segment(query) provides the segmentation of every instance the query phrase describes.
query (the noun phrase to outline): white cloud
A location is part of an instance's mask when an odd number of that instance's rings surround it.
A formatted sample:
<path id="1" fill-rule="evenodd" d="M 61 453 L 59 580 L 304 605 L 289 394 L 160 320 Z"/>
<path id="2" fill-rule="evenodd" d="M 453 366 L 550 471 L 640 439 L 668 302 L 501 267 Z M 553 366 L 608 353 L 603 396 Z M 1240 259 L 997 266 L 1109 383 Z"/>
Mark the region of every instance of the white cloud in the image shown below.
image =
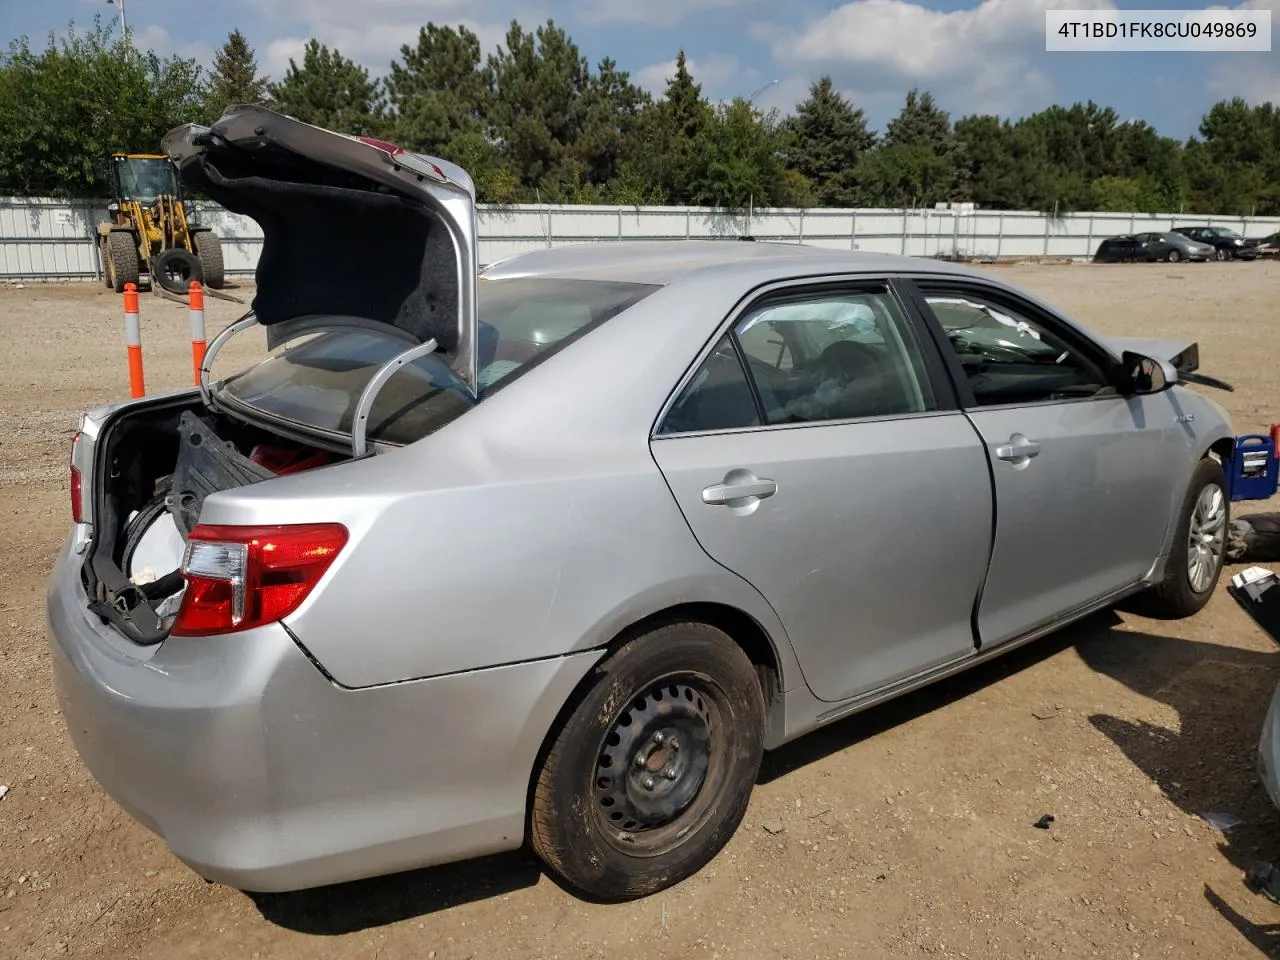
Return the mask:
<path id="1" fill-rule="evenodd" d="M 691 14 L 702 11 L 745 9 L 759 5 L 760 0 L 651 0 L 647 3 L 638 3 L 633 0 L 597 0 L 576 13 L 577 17 L 584 22 L 593 24 L 614 23 L 636 23 L 660 27 L 670 27 L 678 24 Z"/>
<path id="2" fill-rule="evenodd" d="M 510 20 L 514 17 L 528 29 L 547 20 L 545 13 L 529 7 L 514 10 L 504 5 L 500 10 L 496 4 L 462 0 L 300 0 L 259 0 L 257 10 L 268 17 L 302 24 L 301 36 L 316 39 L 369 69 L 374 76 L 384 74 L 392 60 L 398 58 L 401 46 L 415 44 L 421 27 L 430 22 L 442 25 L 465 26 L 479 37 L 483 56 L 491 52 L 504 41 Z M 274 76 L 284 73 L 291 56 L 298 59 L 306 42 L 295 35 L 275 38 L 268 46 L 265 68 Z"/>
<path id="3" fill-rule="evenodd" d="M 134 37 L 135 44 L 141 49 L 150 49 L 162 57 L 175 56 L 195 60 L 202 65 L 208 64 L 212 59 L 214 50 L 208 43 L 187 41 L 176 41 L 165 28 L 154 25 L 148 25 L 139 29 L 130 24 L 130 30 Z"/>
<path id="4" fill-rule="evenodd" d="M 729 85 L 730 81 L 740 78 L 749 83 L 751 76 L 757 75 L 755 71 L 744 71 L 740 69 L 738 60 L 733 56 L 716 54 L 704 61 L 688 59 L 686 65 L 694 80 L 702 86 L 704 97 L 709 89 L 720 89 Z M 643 67 L 633 73 L 632 78 L 637 85 L 656 94 L 662 94 L 676 70 L 676 60 L 673 59 Z M 745 90 L 738 95 L 748 96 L 752 91 Z"/>
<path id="5" fill-rule="evenodd" d="M 984 0 L 972 8 L 941 12 L 906 0 L 854 0 L 826 14 L 799 33 L 780 38 L 774 45 L 775 55 L 784 60 L 835 63 L 858 63 L 882 66 L 924 82 L 992 68 L 1000 70 L 1002 57 L 1037 43 L 1040 53 L 1044 51 L 1045 11 L 1052 9 L 1114 9 L 1112 0 Z"/>
<path id="6" fill-rule="evenodd" d="M 1045 12 L 1052 9 L 1114 9 L 1113 0 L 984 0 L 968 8 L 942 12 L 908 0 L 851 0 L 807 25 L 773 38 L 773 55 L 779 63 L 808 67 L 812 73 L 826 71 L 864 91 L 850 98 L 874 112 L 869 101 L 882 100 L 890 89 L 897 104 L 908 86 L 932 87 L 936 95 L 944 88 L 947 99 L 964 104 L 964 112 L 1008 114 L 1043 105 L 1054 95 L 1052 82 L 1034 64 L 1045 55 Z M 753 25 L 752 34 L 762 39 L 770 32 L 765 25 Z"/>

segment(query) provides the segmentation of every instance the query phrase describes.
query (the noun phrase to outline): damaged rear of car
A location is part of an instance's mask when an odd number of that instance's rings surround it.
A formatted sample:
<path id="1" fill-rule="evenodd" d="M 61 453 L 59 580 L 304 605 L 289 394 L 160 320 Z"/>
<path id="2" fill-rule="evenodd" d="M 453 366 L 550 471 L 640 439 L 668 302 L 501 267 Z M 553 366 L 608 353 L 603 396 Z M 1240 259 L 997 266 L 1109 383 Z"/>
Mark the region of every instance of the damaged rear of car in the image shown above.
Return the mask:
<path id="1" fill-rule="evenodd" d="M 198 566 L 210 551 L 186 546 L 209 533 L 195 529 L 206 498 L 214 493 L 365 456 L 373 444 L 410 444 L 469 408 L 478 393 L 476 354 L 477 271 L 474 187 L 465 172 L 442 161 L 408 154 L 388 143 L 334 134 L 255 107 L 231 109 L 213 129 L 190 125 L 174 131 L 163 142 L 187 184 L 262 225 L 264 238 L 252 311 L 213 340 L 204 362 L 200 390 L 88 412 L 77 435 L 72 458 L 72 493 L 83 559 L 82 575 L 91 610 L 135 644 L 158 644 L 174 629 L 206 631 L 278 619 L 299 603 L 324 565 L 274 570 L 270 576 L 293 585 L 266 602 L 250 583 L 227 589 L 231 606 L 220 620 L 198 607 L 209 600 L 188 593 L 179 565 L 185 555 Z M 213 385 L 208 374 L 226 341 L 255 328 L 265 328 L 271 358 Z M 241 545 L 232 543 L 218 570 L 226 583 L 256 575 Z M 333 529 L 273 534 L 319 538 L 300 550 L 326 550 L 341 537 Z"/>
<path id="2" fill-rule="evenodd" d="M 450 547 L 413 533 L 441 502 L 455 503 L 462 457 L 424 456 L 419 443 L 468 414 L 574 339 L 658 288 L 648 285 L 515 276 L 478 288 L 474 188 L 464 171 L 446 162 L 316 128 L 257 107 L 233 107 L 211 128 L 188 126 L 169 134 L 164 145 L 188 184 L 261 224 L 264 236 L 251 311 L 209 343 L 198 387 L 102 407 L 83 414 L 70 457 L 72 531 L 51 575 L 47 603 L 55 684 L 69 733 L 86 765 L 111 796 L 204 877 L 252 890 L 295 889 L 508 847 L 522 836 L 527 773 L 558 710 L 599 654 L 553 651 L 522 664 L 502 650 L 464 655 L 465 643 L 422 643 L 423 599 L 413 590 L 395 597 L 410 613 L 367 609 L 387 571 L 437 563 Z M 266 336 L 267 358 L 220 379 L 210 375 L 229 340 L 256 332 Z M 468 734 L 466 750 L 445 737 L 423 742 L 419 732 L 464 726 L 482 703 L 503 705 Z M 373 654 L 361 633 L 374 624 L 387 641 Z"/>

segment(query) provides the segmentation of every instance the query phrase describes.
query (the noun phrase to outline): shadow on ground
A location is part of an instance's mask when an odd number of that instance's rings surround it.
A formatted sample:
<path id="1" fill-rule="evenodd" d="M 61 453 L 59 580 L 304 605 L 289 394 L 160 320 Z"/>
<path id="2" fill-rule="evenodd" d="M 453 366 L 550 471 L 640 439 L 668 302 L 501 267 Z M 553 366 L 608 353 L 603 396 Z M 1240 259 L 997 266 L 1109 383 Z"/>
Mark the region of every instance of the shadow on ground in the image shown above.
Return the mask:
<path id="1" fill-rule="evenodd" d="M 520 852 L 287 894 L 248 894 L 265 920 L 294 931 L 315 935 L 342 935 L 420 917 L 461 905 L 509 893 L 535 884 L 541 875 L 540 864 L 530 855 Z"/>
<path id="2" fill-rule="evenodd" d="M 1225 834 L 1219 849 L 1242 874 L 1255 861 L 1280 856 L 1280 821 L 1258 781 L 1254 759 L 1263 717 L 1280 672 L 1280 654 L 1245 650 L 1210 643 L 1114 629 L 1121 617 L 1111 612 L 1099 614 L 991 662 L 812 733 L 798 741 L 766 755 L 759 781 L 764 784 L 912 719 L 941 708 L 1072 647 L 1090 667 L 1146 697 L 1172 706 L 1180 717 L 1179 731 L 1101 714 L 1089 720 L 1186 812 L 1197 815 L 1212 811 L 1235 814 L 1245 823 Z M 250 895 L 265 920 L 307 934 L 337 935 L 403 921 L 535 885 L 542 873 L 538 862 L 527 851 L 291 894 Z M 1253 924 L 1206 887 L 1205 897 L 1243 936 L 1270 956 L 1280 942 L 1280 928 Z"/>
<path id="3" fill-rule="evenodd" d="M 1280 652 L 1239 649 L 1207 642 L 1127 631 L 1102 640 L 1083 639 L 1075 645 L 1081 657 L 1093 670 L 1117 680 L 1141 695 L 1173 708 L 1179 717 L 1176 732 L 1159 725 L 1102 714 L 1091 715 L 1090 722 L 1106 736 L 1176 804 L 1187 814 L 1225 813 L 1240 819 L 1242 824 L 1222 833 L 1218 846 L 1223 856 L 1240 871 L 1242 888 L 1246 871 L 1255 863 L 1280 857 L 1280 818 L 1259 781 L 1256 764 L 1258 737 L 1280 672 Z M 1273 924 L 1254 924 L 1206 885 L 1205 900 L 1266 956 L 1280 956 L 1280 927 Z M 1260 909 L 1272 912 L 1269 904 L 1258 898 Z"/>

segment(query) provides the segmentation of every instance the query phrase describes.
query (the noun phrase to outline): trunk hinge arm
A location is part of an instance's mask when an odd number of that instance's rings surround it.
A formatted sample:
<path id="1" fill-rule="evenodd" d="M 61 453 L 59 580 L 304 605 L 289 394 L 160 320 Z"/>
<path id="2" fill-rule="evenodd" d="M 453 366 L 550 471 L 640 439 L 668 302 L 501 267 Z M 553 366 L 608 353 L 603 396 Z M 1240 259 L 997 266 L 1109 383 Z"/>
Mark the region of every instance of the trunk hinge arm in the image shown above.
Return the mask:
<path id="1" fill-rule="evenodd" d="M 369 446 L 367 438 L 368 421 L 373 403 L 381 389 L 394 374 L 406 364 L 436 351 L 438 345 L 435 339 L 431 338 L 398 354 L 381 366 L 367 384 L 361 394 L 353 413 L 352 422 L 352 446 L 353 456 L 357 458 L 364 456 L 368 451 Z"/>
<path id="2" fill-rule="evenodd" d="M 213 360 L 217 354 L 231 338 L 241 331 L 257 324 L 258 320 L 255 314 L 250 312 L 224 329 L 209 343 L 202 360 L 199 372 L 199 389 L 202 401 L 207 408 L 212 408 L 212 403 L 209 380 L 209 376 Z"/>

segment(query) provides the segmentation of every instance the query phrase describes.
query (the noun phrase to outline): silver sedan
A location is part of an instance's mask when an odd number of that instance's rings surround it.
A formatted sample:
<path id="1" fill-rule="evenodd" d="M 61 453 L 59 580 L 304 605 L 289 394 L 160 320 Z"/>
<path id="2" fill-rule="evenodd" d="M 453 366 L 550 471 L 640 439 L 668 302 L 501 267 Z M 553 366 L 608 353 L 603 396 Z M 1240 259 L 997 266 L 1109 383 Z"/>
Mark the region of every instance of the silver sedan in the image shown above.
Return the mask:
<path id="1" fill-rule="evenodd" d="M 1185 618 L 1208 601 L 1221 571 L 1233 434 L 1223 410 L 1184 383 L 1203 379 L 1195 344 L 1106 340 L 992 274 L 927 260 L 738 241 L 625 242 L 546 249 L 478 269 L 474 188 L 462 169 L 376 141 L 339 136 L 257 108 L 235 107 L 210 129 L 182 127 L 164 141 L 186 182 L 264 226 L 253 311 L 210 343 L 200 387 L 87 412 L 71 454 L 72 532 L 51 576 L 48 604 L 56 682 L 71 738 L 103 788 L 202 876 L 254 891 L 295 890 L 530 845 L 565 883 L 596 898 L 648 895 L 688 876 L 714 857 L 743 818 L 764 749 L 988 659 L 1135 593 L 1153 614 Z M 259 364 L 213 377 L 224 343 L 257 331 L 273 349 Z"/>

